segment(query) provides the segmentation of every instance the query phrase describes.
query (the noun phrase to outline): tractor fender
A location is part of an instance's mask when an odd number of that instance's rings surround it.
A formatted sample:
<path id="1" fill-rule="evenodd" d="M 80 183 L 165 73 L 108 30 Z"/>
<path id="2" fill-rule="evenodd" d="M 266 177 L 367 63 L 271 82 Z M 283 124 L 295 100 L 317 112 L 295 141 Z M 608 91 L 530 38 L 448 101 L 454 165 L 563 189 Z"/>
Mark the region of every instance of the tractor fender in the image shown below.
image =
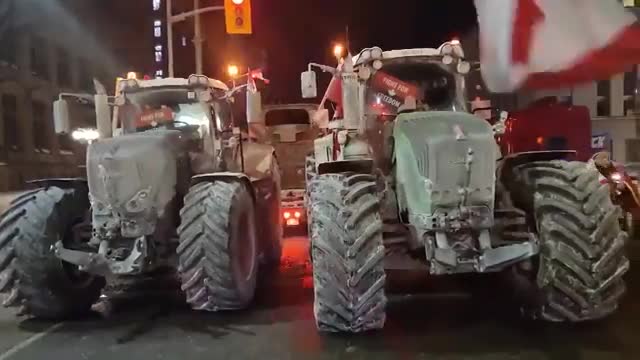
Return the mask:
<path id="1" fill-rule="evenodd" d="M 519 165 L 531 162 L 539 161 L 566 160 L 575 159 L 577 152 L 572 150 L 553 150 L 549 151 L 534 151 L 517 153 L 506 155 L 501 159 L 497 168 L 497 178 L 501 181 L 506 180 L 513 175 L 512 170 Z"/>
<path id="2" fill-rule="evenodd" d="M 32 180 L 26 182 L 27 186 L 31 188 L 40 188 L 57 187 L 63 189 L 73 189 L 85 194 L 88 194 L 88 183 L 86 179 L 82 178 L 45 178 Z"/>
<path id="3" fill-rule="evenodd" d="M 252 179 L 247 175 L 243 173 L 229 172 L 217 172 L 213 173 L 202 174 L 192 177 L 191 186 L 202 183 L 218 181 L 242 183 L 248 190 L 252 198 L 256 213 L 256 224 L 261 234 L 269 229 L 269 225 L 273 219 L 280 219 L 280 190 L 279 185 L 274 178 L 267 177 L 256 179 Z M 277 239 L 261 236 L 259 241 L 265 252 L 269 250 L 276 240 L 280 245 L 281 237 L 280 229 L 281 225 L 277 223 L 278 231 L 278 235 Z M 277 209 L 270 213 L 268 211 L 269 205 L 276 201 Z M 277 185 L 274 190 L 274 184 Z M 278 254 L 278 261 L 280 255 Z"/>
<path id="4" fill-rule="evenodd" d="M 200 174 L 192 177 L 191 182 L 191 187 L 199 183 L 207 182 L 220 181 L 234 181 L 243 183 L 247 188 L 250 192 L 255 203 L 256 200 L 256 196 L 254 188 L 254 185 L 251 180 L 247 175 L 243 173 L 229 172 L 217 172 L 211 173 Z"/>

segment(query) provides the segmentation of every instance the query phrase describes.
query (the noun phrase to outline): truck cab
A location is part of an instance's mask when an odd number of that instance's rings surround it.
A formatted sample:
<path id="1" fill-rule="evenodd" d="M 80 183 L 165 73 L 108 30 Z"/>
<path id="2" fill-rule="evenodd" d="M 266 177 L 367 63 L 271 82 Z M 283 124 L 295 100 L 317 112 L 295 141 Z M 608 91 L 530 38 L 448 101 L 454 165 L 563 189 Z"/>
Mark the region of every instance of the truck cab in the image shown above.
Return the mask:
<path id="1" fill-rule="evenodd" d="M 266 142 L 274 147 L 281 168 L 281 214 L 285 231 L 307 228 L 307 223 L 305 205 L 305 157 L 313 151 L 314 141 L 320 134 L 320 129 L 314 125 L 312 120 L 318 108 L 318 104 L 304 103 L 298 104 L 278 104 L 265 106 L 263 112 L 263 119 Z"/>

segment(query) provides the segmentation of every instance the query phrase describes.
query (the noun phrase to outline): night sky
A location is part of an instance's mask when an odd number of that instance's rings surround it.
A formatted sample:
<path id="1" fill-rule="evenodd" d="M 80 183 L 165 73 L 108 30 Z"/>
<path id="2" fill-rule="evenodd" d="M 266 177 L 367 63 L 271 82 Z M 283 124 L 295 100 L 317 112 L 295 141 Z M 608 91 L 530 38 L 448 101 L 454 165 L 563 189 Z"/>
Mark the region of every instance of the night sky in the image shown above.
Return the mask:
<path id="1" fill-rule="evenodd" d="M 252 0 L 253 28 L 254 34 L 250 36 L 230 36 L 225 33 L 223 13 L 219 12 L 203 16 L 204 33 L 207 38 L 205 45 L 205 73 L 210 76 L 225 79 L 225 71 L 227 63 L 234 63 L 242 67 L 262 67 L 271 83 L 264 95 L 267 102 L 300 100 L 300 72 L 305 70 L 308 62 L 323 62 L 333 65 L 332 46 L 337 41 L 345 43 L 347 25 L 349 30 L 349 42 L 352 52 L 357 52 L 364 47 L 379 46 L 384 49 L 426 47 L 436 47 L 455 36 L 462 36 L 475 25 L 476 15 L 472 0 Z M 176 36 L 185 36 L 185 47 L 178 40 L 175 49 L 177 76 L 189 76 L 195 69 L 191 39 L 193 26 L 189 21 L 175 26 Z M 118 58 L 137 69 L 147 69 L 154 64 L 150 47 L 138 46 L 137 42 L 130 40 L 119 44 L 127 46 L 118 52 Z M 135 11 L 119 18 L 128 25 L 119 24 L 119 28 L 139 35 L 141 44 L 152 41 L 150 32 L 153 19 L 135 20 L 140 11 Z M 141 1 L 151 6 L 151 0 L 111 0 L 107 2 L 100 1 L 100 8 L 112 7 L 115 13 L 126 14 L 129 7 L 139 9 Z M 177 12 L 191 9 L 193 0 L 173 0 Z M 220 5 L 223 0 L 201 0 L 201 6 Z"/>
<path id="2" fill-rule="evenodd" d="M 349 30 L 349 42 L 352 52 L 357 52 L 362 48 L 377 45 L 384 49 L 424 47 L 437 47 L 443 42 L 455 36 L 461 36 L 476 24 L 476 15 L 472 0 L 307 0 L 253 0 L 253 7 L 255 30 L 254 45 L 265 49 L 267 54 L 267 75 L 273 80 L 270 91 L 274 100 L 291 101 L 298 99 L 299 87 L 299 73 L 305 70 L 306 64 L 311 61 L 335 64 L 331 50 L 334 41 L 344 42 L 346 36 L 345 31 L 347 25 Z"/>
<path id="3" fill-rule="evenodd" d="M 364 47 L 379 46 L 383 49 L 425 47 L 435 47 L 454 36 L 461 36 L 476 24 L 476 15 L 472 0 L 288 0 L 253 0 L 254 27 L 255 35 L 251 42 L 259 48 L 265 48 L 267 55 L 267 75 L 272 81 L 269 91 L 272 100 L 294 101 L 299 99 L 299 91 L 300 72 L 304 71 L 307 63 L 312 61 L 335 64 L 331 49 L 335 41 L 345 42 L 345 28 L 349 27 L 349 42 L 352 52 L 357 52 Z"/>

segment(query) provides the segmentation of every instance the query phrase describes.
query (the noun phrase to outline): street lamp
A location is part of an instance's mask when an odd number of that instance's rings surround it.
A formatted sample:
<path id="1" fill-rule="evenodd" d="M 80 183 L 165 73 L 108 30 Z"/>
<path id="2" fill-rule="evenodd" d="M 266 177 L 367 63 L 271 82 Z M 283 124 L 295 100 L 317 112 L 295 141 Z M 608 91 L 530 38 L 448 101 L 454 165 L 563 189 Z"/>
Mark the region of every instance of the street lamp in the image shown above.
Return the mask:
<path id="1" fill-rule="evenodd" d="M 232 78 L 234 78 L 239 75 L 239 70 L 237 66 L 232 64 L 230 65 L 228 65 L 227 70 L 228 75 Z"/>
<path id="2" fill-rule="evenodd" d="M 333 53 L 335 57 L 339 60 L 342 58 L 344 51 L 344 46 L 341 44 L 336 44 L 333 49 Z"/>

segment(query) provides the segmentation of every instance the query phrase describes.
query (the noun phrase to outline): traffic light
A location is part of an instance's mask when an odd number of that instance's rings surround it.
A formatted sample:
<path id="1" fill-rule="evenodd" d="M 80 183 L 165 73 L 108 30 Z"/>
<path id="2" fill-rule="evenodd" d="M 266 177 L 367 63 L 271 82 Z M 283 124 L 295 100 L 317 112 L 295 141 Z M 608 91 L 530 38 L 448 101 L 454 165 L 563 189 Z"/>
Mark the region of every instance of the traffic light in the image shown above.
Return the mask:
<path id="1" fill-rule="evenodd" d="M 252 30 L 251 7 L 250 0 L 225 0 L 224 7 L 225 5 L 225 12 L 226 32 L 229 34 L 252 34 Z"/>

